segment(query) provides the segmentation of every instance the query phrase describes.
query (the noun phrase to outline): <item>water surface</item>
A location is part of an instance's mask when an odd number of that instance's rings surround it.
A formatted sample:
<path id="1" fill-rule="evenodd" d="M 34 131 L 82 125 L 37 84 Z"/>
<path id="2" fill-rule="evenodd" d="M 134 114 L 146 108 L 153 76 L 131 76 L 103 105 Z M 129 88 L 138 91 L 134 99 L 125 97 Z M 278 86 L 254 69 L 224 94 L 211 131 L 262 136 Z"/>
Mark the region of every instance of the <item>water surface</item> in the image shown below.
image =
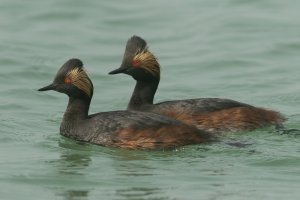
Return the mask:
<path id="1" fill-rule="evenodd" d="M 255 199 L 300 199 L 300 155 L 299 136 L 280 135 L 271 128 L 237 134 L 229 134 L 215 144 L 190 146 L 171 151 L 133 151 L 109 148 L 79 143 L 60 136 L 58 130 L 67 101 L 64 95 L 52 92 L 38 93 L 37 89 L 51 82 L 59 67 L 69 58 L 76 57 L 83 60 L 94 84 L 95 90 L 90 113 L 104 111 L 125 109 L 135 82 L 125 75 L 108 76 L 107 73 L 120 65 L 126 41 L 133 34 L 140 35 L 148 41 L 150 48 L 159 59 L 162 67 L 162 79 L 155 101 L 204 97 L 224 97 L 280 111 L 288 120 L 285 126 L 293 128 L 299 127 L 300 115 L 298 103 L 300 98 L 299 88 L 300 60 L 300 1 L 292 0 L 281 1 L 277 0 L 250 1 L 242 0 L 231 0 L 215 1 L 205 0 L 167 1 L 155 0 L 144 2 L 135 0 L 129 1 L 108 1 L 50 0 L 46 1 L 30 0 L 0 0 L 0 62 L 1 66 L 0 79 L 0 153 L 0 199 L 86 200 L 101 199 L 131 199 L 188 200 L 209 199 L 214 200 Z M 229 145 L 236 142 L 245 144 L 240 146 Z"/>

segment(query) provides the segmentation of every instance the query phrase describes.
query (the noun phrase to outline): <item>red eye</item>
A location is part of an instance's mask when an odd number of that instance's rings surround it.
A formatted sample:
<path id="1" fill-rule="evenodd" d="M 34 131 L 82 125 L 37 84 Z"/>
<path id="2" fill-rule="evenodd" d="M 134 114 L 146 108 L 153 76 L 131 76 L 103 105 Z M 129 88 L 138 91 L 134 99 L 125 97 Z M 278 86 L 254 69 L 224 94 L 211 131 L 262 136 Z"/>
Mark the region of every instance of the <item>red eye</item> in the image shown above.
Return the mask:
<path id="1" fill-rule="evenodd" d="M 70 84 L 72 82 L 71 78 L 67 76 L 66 78 L 65 76 L 64 83 L 66 84 Z"/>
<path id="2" fill-rule="evenodd" d="M 140 61 L 136 59 L 135 58 L 132 62 L 132 66 L 135 67 L 139 67 L 140 65 Z"/>

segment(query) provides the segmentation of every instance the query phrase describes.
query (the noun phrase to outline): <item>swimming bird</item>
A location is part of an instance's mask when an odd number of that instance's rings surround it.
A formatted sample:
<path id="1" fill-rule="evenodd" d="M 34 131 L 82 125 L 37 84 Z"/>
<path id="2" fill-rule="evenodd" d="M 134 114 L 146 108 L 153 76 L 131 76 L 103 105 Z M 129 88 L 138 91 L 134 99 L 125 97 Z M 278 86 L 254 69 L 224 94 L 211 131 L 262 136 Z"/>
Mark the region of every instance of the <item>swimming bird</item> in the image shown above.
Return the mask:
<path id="1" fill-rule="evenodd" d="M 155 104 L 153 103 L 154 97 L 158 87 L 160 79 L 160 65 L 157 59 L 149 49 L 145 40 L 138 36 L 132 36 L 127 43 L 121 66 L 117 69 L 110 72 L 109 74 L 116 74 L 123 73 L 131 76 L 137 81 L 132 95 L 128 105 L 127 110 L 145 111 L 167 116 L 195 126 L 200 129 L 213 133 L 235 132 L 240 131 L 251 130 L 271 125 L 275 125 L 280 128 L 283 128 L 282 122 L 285 120 L 280 113 L 273 111 L 228 99 L 212 98 L 207 98 L 191 99 L 167 101 Z"/>
<path id="2" fill-rule="evenodd" d="M 60 126 L 60 133 L 64 136 L 75 140 L 111 147 L 116 147 L 132 149 L 171 149 L 185 145 L 202 143 L 211 141 L 211 136 L 205 132 L 173 119 L 155 114 L 136 111 L 121 111 L 103 112 L 90 115 L 88 114 L 91 101 L 93 94 L 93 84 L 86 71 L 81 60 L 73 58 L 64 63 L 55 76 L 53 83 L 38 90 L 41 91 L 53 90 L 65 94 L 70 98 Z"/>

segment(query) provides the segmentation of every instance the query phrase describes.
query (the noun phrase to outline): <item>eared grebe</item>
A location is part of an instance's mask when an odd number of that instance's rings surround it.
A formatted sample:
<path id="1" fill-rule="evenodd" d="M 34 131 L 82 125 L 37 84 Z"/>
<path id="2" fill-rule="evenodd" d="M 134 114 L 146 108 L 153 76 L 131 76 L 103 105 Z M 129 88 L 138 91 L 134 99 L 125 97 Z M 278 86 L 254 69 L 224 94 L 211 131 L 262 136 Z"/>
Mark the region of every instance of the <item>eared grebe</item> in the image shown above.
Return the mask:
<path id="1" fill-rule="evenodd" d="M 283 117 L 277 112 L 255 107 L 250 105 L 227 99 L 210 98 L 206 98 L 182 100 L 169 101 L 153 104 L 154 96 L 160 80 L 160 66 L 156 58 L 148 49 L 146 41 L 137 36 L 133 36 L 128 40 L 121 66 L 117 69 L 110 72 L 109 74 L 125 73 L 133 77 L 137 82 L 133 93 L 127 108 L 129 110 L 145 111 L 167 116 L 180 120 L 186 123 L 194 125 L 198 128 L 212 133 L 229 132 L 233 132 L 247 130 L 251 130 L 273 124 L 281 128 L 282 126 Z"/>
<path id="2" fill-rule="evenodd" d="M 83 67 L 83 63 L 78 59 L 70 59 L 59 70 L 52 84 L 42 88 L 38 91 L 54 90 L 58 92 L 64 93 L 69 96 L 69 102 L 60 127 L 60 133 L 65 136 L 77 140 L 112 147 L 122 147 L 132 149 L 167 149 L 179 147 L 184 145 L 195 144 L 211 141 L 210 135 L 191 126 L 170 118 L 151 113 L 140 112 L 136 111 L 122 111 L 104 112 L 91 115 L 88 115 L 89 108 L 93 92 L 93 85 L 91 81 Z"/>

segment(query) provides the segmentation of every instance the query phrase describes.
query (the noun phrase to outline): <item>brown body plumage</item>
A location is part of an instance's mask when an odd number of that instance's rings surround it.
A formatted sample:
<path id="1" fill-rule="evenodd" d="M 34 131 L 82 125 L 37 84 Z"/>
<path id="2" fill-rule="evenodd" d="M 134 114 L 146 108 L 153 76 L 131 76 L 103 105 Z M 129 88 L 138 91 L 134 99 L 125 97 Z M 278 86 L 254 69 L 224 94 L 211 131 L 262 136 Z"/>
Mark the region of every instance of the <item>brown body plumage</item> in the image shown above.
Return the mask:
<path id="1" fill-rule="evenodd" d="M 148 49 L 146 41 L 137 36 L 134 36 L 128 40 L 122 64 L 120 68 L 109 73 L 111 74 L 124 73 L 133 77 L 137 82 L 128 106 L 128 110 L 136 110 L 156 113 L 177 119 L 212 133 L 229 132 L 233 132 L 247 130 L 251 130 L 271 125 L 281 124 L 284 119 L 278 112 L 256 107 L 229 99 L 206 98 L 196 99 L 170 101 L 153 104 L 154 96 L 160 80 L 160 66 L 156 58 Z"/>
<path id="2" fill-rule="evenodd" d="M 194 127 L 173 119 L 155 114 L 136 111 L 120 111 L 104 112 L 88 115 L 89 108 L 93 92 L 93 85 L 86 72 L 83 67 L 82 62 L 78 59 L 70 59 L 59 70 L 52 84 L 42 88 L 38 91 L 54 90 L 69 95 L 69 102 L 60 127 L 60 132 L 63 136 L 77 140 L 110 147 L 118 147 L 132 149 L 169 149 L 192 144 L 197 144 L 212 141 L 212 137 L 205 132 L 199 130 Z"/>
<path id="3" fill-rule="evenodd" d="M 185 123 L 194 125 L 198 128 L 212 133 L 231 132 L 235 132 L 245 130 L 251 130 L 268 126 L 272 124 L 276 125 L 277 123 L 281 123 L 282 118 L 278 112 L 268 110 L 260 108 L 242 107 L 233 108 L 225 109 L 204 114 L 196 114 L 182 113 L 178 115 L 178 113 L 159 113 L 167 116 L 172 117 Z"/>

